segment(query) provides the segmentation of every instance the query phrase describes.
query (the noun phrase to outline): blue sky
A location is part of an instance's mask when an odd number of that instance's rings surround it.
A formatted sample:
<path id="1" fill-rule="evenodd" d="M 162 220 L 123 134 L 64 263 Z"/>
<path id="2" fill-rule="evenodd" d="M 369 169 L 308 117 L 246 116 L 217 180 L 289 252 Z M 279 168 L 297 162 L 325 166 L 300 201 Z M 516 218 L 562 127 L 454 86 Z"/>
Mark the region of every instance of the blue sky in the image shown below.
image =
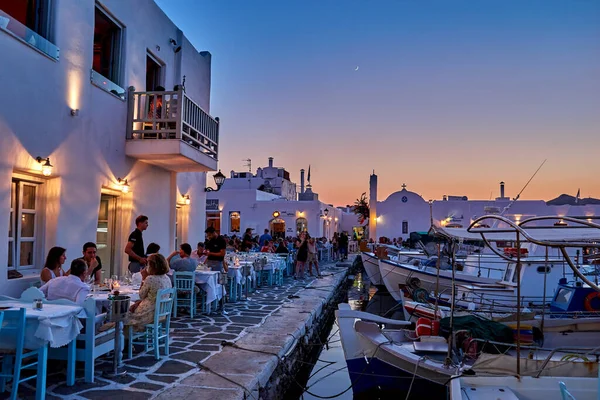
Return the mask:
<path id="1" fill-rule="evenodd" d="M 600 196 L 598 151 L 600 144 L 600 1 L 487 1 L 371 1 L 325 0 L 321 1 L 155 0 L 198 49 L 212 52 L 213 70 L 211 114 L 222 118 L 220 168 L 225 172 L 244 169 L 242 159 L 252 158 L 254 168 L 265 165 L 269 156 L 275 157 L 275 164 L 288 168 L 294 181 L 299 181 L 299 170 L 311 164 L 313 185 L 323 200 L 337 204 L 350 203 L 367 189 L 369 173 L 374 169 L 379 176 L 380 199 L 399 189 L 403 182 L 426 198 L 440 198 L 444 194 L 488 198 L 502 180 L 507 181 L 507 194 L 514 197 L 544 159 L 549 160 L 521 197 L 549 199 L 564 192 L 574 194 L 580 187 L 582 196 Z"/>

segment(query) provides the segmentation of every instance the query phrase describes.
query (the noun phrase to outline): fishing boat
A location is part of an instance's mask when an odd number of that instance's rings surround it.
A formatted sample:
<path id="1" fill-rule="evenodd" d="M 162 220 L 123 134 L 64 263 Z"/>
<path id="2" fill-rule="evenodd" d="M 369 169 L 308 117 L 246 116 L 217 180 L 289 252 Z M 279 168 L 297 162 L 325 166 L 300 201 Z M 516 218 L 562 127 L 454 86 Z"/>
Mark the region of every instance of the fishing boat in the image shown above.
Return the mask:
<path id="1" fill-rule="evenodd" d="M 557 318 L 542 318 L 543 332 L 539 327 L 525 324 L 536 319 L 522 320 L 523 314 L 518 312 L 516 324 L 488 322 L 475 316 L 460 317 L 453 315 L 440 322 L 447 324 L 445 337 L 435 336 L 435 323 L 428 324 L 419 320 L 415 330 L 407 329 L 406 321 L 383 320 L 375 316 L 350 310 L 347 305 L 340 305 L 340 310 L 336 314 L 342 343 L 355 394 L 377 389 L 380 393 L 400 391 L 408 393 L 406 398 L 441 398 L 448 382 L 452 382 L 452 375 L 494 376 L 499 375 L 529 377 L 573 377 L 584 379 L 598 376 L 598 330 L 579 329 L 572 331 L 564 330 L 564 322 Z M 600 241 L 597 240 L 599 225 L 583 222 L 583 228 L 573 235 L 559 235 L 555 232 L 544 232 L 542 228 L 528 230 L 497 215 L 508 228 L 495 228 L 491 233 L 504 235 L 516 232 L 517 244 L 516 270 L 521 269 L 520 239 L 539 245 L 560 249 L 574 275 L 597 293 L 600 288 L 588 279 L 571 260 L 565 248 L 587 246 L 600 247 Z M 501 340 L 472 336 L 478 332 L 489 332 L 494 335 L 502 335 Z M 497 324 L 485 329 L 473 330 L 473 323 L 486 325 Z M 573 290 L 571 286 L 562 281 L 557 294 L 564 290 Z M 516 294 L 520 295 L 521 276 L 517 274 L 516 283 Z M 524 310 L 518 295 L 514 310 Z M 582 297 L 577 293 L 569 294 L 565 292 L 563 296 L 575 299 Z M 591 303 L 596 300 L 596 295 L 588 297 L 589 293 L 583 298 Z M 560 298 L 553 297 L 553 302 L 560 303 Z M 559 321 L 558 325 L 553 329 L 553 321 Z M 501 354 L 489 354 L 489 350 L 495 351 Z M 563 304 L 561 312 L 568 311 Z M 400 301 L 403 291 L 398 291 Z M 543 220 L 552 217 L 536 217 Z M 574 219 L 573 223 L 582 222 Z M 434 310 L 434 317 L 439 317 Z"/>
<path id="2" fill-rule="evenodd" d="M 379 265 L 379 258 L 374 252 L 361 252 L 361 257 L 365 271 L 372 285 L 383 288 L 385 286 L 382 280 Z M 390 245 L 380 245 L 378 249 L 384 249 L 385 255 L 387 257 L 398 262 L 405 262 L 416 257 L 426 258 L 423 252 L 418 250 L 403 249 Z"/>
<path id="3" fill-rule="evenodd" d="M 564 377 L 542 377 L 538 378 L 530 377 L 498 376 L 463 376 L 454 376 L 449 382 L 449 400 L 456 400 L 544 400 L 598 400 L 598 378 Z"/>

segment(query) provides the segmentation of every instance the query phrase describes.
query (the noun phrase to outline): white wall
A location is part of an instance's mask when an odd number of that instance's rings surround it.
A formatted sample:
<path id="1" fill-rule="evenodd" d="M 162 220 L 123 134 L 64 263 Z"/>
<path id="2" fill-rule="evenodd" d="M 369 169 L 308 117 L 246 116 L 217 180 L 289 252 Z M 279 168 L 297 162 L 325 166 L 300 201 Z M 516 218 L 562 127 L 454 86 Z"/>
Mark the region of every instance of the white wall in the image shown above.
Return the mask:
<path id="1" fill-rule="evenodd" d="M 60 49 L 60 60 L 52 60 L 0 30 L 0 86 L 3 92 L 0 100 L 0 230 L 7 231 L 10 205 L 10 184 L 13 171 L 21 171 L 40 178 L 40 166 L 35 160 L 36 156 L 49 157 L 54 167 L 53 175 L 44 185 L 48 197 L 45 201 L 45 222 L 40 224 L 42 243 L 36 266 L 41 268 L 48 248 L 57 245 L 67 248 L 68 263 L 81 254 L 81 246 L 86 240 L 95 241 L 101 189 L 117 189 L 117 177 L 127 178 L 132 192 L 122 196 L 119 226 L 116 265 L 123 268 L 127 262 L 122 250 L 129 232 L 134 228 L 133 218 L 140 213 L 150 217 L 150 227 L 144 234 L 145 243 L 158 242 L 167 253 L 173 248 L 175 204 L 180 200 L 179 194 L 189 194 L 193 202 L 185 209 L 187 226 L 185 232 L 191 236 L 204 235 L 206 173 L 182 173 L 177 176 L 168 171 L 125 156 L 127 103 L 90 83 L 93 50 L 94 0 L 56 0 L 54 4 L 54 42 Z M 121 88 L 133 86 L 139 91 L 145 90 L 146 54 L 148 50 L 165 64 L 164 85 L 168 91 L 176 84 L 175 77 L 186 75 L 187 94 L 209 113 L 210 102 L 210 56 L 202 55 L 183 37 L 181 56 L 181 73 L 176 70 L 176 57 L 169 42 L 169 38 L 177 38 L 178 29 L 152 0 L 99 0 L 100 4 L 124 26 L 123 57 Z M 0 294 L 7 290 L 6 273 L 7 241 L 0 243 Z M 10 281 L 13 292 L 32 280 Z M 77 118 L 70 115 L 70 108 L 80 109 Z"/>

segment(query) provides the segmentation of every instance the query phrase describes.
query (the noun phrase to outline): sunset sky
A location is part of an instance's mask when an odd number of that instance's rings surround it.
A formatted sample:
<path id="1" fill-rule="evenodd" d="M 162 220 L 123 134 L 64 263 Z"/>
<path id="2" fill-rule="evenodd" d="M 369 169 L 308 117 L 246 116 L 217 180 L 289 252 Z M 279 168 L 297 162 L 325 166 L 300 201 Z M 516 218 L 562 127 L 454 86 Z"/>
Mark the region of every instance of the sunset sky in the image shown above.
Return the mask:
<path id="1" fill-rule="evenodd" d="M 499 181 L 506 181 L 507 196 L 514 197 L 544 160 L 548 160 L 520 198 L 549 200 L 563 193 L 574 195 L 580 187 L 582 197 L 600 197 L 600 1 L 586 0 L 449 1 L 373 0 L 155 0 L 198 49 L 212 52 L 212 115 L 221 117 L 219 166 L 224 173 L 245 170 L 243 159 L 251 158 L 253 169 L 266 165 L 268 156 L 274 157 L 276 166 L 284 166 L 299 184 L 299 169 L 311 167 L 312 183 L 321 200 L 338 205 L 350 204 L 368 189 L 369 174 L 374 170 L 379 177 L 379 200 L 400 189 L 402 183 L 425 198 L 441 199 L 442 195 L 465 195 L 474 200 L 499 196 Z"/>

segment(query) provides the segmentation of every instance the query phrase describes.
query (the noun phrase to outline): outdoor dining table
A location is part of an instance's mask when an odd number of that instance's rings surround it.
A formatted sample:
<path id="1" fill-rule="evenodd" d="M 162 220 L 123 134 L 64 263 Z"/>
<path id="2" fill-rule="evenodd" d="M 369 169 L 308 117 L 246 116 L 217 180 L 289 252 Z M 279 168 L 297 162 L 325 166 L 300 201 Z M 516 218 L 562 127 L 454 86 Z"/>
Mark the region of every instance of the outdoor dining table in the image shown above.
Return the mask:
<path id="1" fill-rule="evenodd" d="M 48 346 L 55 348 L 68 346 L 67 373 L 67 386 L 74 386 L 75 356 L 75 339 L 83 327 L 78 318 L 86 316 L 82 307 L 74 305 L 50 303 L 44 302 L 42 310 L 34 309 L 31 302 L 17 299 L 12 300 L 0 300 L 0 307 L 3 311 L 25 309 L 26 327 L 23 347 L 29 349 L 36 349 Z M 38 373 L 36 397 L 38 393 L 46 393 L 46 379 L 45 375 L 47 359 L 47 350 L 41 353 L 39 362 L 43 364 L 43 374 Z M 7 349 L 16 347 L 16 338 L 10 334 L 5 335 L 0 328 L 0 340 L 2 347 Z"/>
<path id="2" fill-rule="evenodd" d="M 221 272 L 202 269 L 204 268 L 200 267 L 195 271 L 195 282 L 199 285 L 201 289 L 205 291 L 207 296 L 206 301 L 209 304 L 216 300 L 220 300 L 224 296 L 224 291 L 222 290 L 222 286 L 218 284 L 218 277 Z"/>
<path id="3" fill-rule="evenodd" d="M 98 315 L 109 309 L 110 305 L 110 301 L 107 297 L 114 291 L 98 289 L 96 291 L 92 291 L 88 297 L 92 297 L 96 302 L 96 314 Z M 139 294 L 139 286 L 126 285 L 122 285 L 117 289 L 121 295 L 129 296 L 132 303 L 140 299 Z"/>

